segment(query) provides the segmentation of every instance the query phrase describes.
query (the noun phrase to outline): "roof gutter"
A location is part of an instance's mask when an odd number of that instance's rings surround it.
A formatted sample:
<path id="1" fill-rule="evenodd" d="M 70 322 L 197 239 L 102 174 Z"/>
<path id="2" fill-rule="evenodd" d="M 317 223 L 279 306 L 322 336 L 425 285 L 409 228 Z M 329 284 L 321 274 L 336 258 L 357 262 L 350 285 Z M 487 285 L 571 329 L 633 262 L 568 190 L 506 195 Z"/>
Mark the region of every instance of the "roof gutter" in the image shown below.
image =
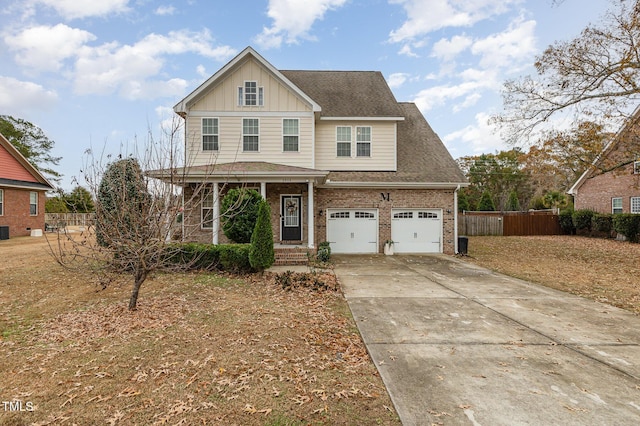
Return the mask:
<path id="1" fill-rule="evenodd" d="M 326 188 L 387 188 L 410 189 L 454 189 L 469 186 L 469 183 L 449 182 L 364 182 L 342 181 L 332 181 L 328 180 L 319 187 Z"/>

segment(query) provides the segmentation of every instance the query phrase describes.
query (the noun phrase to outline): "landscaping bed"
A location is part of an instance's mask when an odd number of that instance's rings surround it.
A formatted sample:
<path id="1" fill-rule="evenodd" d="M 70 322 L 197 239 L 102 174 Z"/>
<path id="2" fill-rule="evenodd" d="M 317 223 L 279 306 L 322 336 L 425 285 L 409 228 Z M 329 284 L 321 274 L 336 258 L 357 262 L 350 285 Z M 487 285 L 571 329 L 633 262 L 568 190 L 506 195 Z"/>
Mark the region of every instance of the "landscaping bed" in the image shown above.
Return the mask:
<path id="1" fill-rule="evenodd" d="M 477 236 L 469 238 L 469 256 L 464 259 L 499 272 L 598 301 L 606 303 L 640 314 L 640 244 L 636 244 L 608 239 L 573 236 L 484 237 Z"/>
<path id="2" fill-rule="evenodd" d="M 88 424 L 227 424 L 231 425 L 400 424 L 389 397 L 357 331 L 346 302 L 336 287 L 334 275 L 312 277 L 327 281 L 327 286 L 289 286 L 286 290 L 273 274 L 238 276 L 206 273 L 158 274 L 144 283 L 136 312 L 126 310 L 132 281 L 129 276 L 103 290 L 90 277 L 64 270 L 48 255 L 46 240 L 27 237 L 0 242 L 0 353 L 1 401 L 20 401 L 23 411 L 0 410 L 0 423 L 9 425 Z"/>

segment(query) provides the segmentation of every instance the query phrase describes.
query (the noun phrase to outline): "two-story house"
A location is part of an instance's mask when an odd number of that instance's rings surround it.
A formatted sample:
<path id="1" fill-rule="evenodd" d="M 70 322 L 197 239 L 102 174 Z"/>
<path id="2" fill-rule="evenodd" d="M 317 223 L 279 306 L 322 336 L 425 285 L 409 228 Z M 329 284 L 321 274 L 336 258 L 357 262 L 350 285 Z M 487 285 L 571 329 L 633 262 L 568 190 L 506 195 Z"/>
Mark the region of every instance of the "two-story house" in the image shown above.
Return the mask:
<path id="1" fill-rule="evenodd" d="M 187 200 L 193 183 L 207 182 L 211 189 L 200 197 L 196 206 L 185 206 L 184 226 L 195 228 L 198 241 L 217 243 L 225 241 L 220 224 L 220 199 L 228 185 L 243 185 L 257 189 L 270 204 L 275 242 L 313 248 L 319 242 L 329 240 L 333 253 L 380 253 L 387 240 L 393 240 L 396 253 L 454 253 L 456 249 L 457 190 L 468 184 L 465 177 L 443 144 L 414 104 L 397 102 L 381 73 L 366 71 L 289 71 L 277 69 L 249 46 L 176 105 L 173 110 L 185 120 L 186 167 L 181 170 Z"/>
<path id="2" fill-rule="evenodd" d="M 640 105 L 605 147 L 594 162 L 580 177 L 567 193 L 574 197 L 574 208 L 579 209 L 589 209 L 602 213 L 633 213 L 640 214 Z"/>
<path id="3" fill-rule="evenodd" d="M 0 133 L 0 239 L 6 239 L 14 237 L 30 235 L 32 230 L 45 230 L 45 209 L 46 191 L 54 189 L 52 184 Z"/>

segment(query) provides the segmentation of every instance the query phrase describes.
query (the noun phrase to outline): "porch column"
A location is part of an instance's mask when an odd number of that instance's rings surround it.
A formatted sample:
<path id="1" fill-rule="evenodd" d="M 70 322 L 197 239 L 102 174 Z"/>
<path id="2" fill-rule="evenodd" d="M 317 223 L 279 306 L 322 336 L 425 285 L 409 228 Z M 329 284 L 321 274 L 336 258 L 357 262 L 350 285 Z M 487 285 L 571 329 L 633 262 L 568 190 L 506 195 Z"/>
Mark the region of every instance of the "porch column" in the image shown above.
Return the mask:
<path id="1" fill-rule="evenodd" d="M 212 226 L 213 230 L 212 243 L 217 245 L 219 242 L 220 211 L 219 194 L 219 186 L 218 182 L 213 182 L 213 224 Z"/>
<path id="2" fill-rule="evenodd" d="M 313 181 L 309 181 L 308 184 L 308 210 L 307 208 L 308 214 L 308 248 L 314 248 L 314 227 L 315 229 L 314 220 L 314 188 Z"/>
<path id="3" fill-rule="evenodd" d="M 266 182 L 261 182 L 260 185 L 260 192 L 262 197 L 266 200 Z"/>

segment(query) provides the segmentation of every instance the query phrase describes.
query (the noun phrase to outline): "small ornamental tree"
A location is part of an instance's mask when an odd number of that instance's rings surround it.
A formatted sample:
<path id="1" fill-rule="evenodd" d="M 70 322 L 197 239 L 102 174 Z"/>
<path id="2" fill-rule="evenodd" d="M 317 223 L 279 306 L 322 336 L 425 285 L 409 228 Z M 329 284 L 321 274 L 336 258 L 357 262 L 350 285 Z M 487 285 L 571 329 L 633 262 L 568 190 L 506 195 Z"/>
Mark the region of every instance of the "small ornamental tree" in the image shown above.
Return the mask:
<path id="1" fill-rule="evenodd" d="M 481 211 L 494 211 L 496 210 L 495 205 L 490 193 L 488 191 L 484 191 L 478 204 L 478 210 Z"/>
<path id="2" fill-rule="evenodd" d="M 256 190 L 241 188 L 234 188 L 229 190 L 222 200 L 222 214 L 221 221 L 224 234 L 232 241 L 238 243 L 249 243 L 250 241 L 257 221 L 259 204 L 262 199 L 261 195 Z"/>
<path id="3" fill-rule="evenodd" d="M 259 202 L 257 220 L 251 238 L 251 245 L 249 253 L 249 260 L 252 268 L 258 271 L 262 271 L 272 266 L 275 260 L 273 234 L 270 217 L 271 211 L 268 203 L 265 199 Z"/>
<path id="4" fill-rule="evenodd" d="M 505 210 L 508 211 L 520 211 L 520 205 L 517 193 L 515 190 L 510 192 L 509 196 Z"/>

